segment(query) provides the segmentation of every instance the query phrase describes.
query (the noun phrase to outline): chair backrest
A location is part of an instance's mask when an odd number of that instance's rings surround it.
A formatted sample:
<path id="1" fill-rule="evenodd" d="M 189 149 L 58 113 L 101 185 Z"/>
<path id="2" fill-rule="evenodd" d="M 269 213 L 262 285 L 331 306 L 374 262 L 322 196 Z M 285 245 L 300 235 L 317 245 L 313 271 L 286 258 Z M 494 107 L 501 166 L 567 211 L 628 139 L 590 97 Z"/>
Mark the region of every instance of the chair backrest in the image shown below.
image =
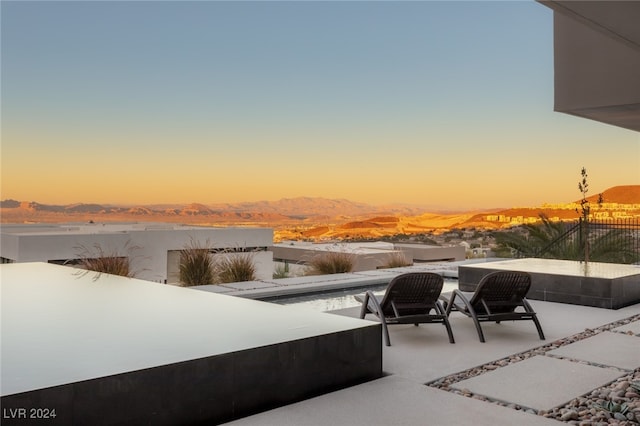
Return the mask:
<path id="1" fill-rule="evenodd" d="M 528 273 L 515 271 L 500 271 L 493 272 L 483 277 L 477 287 L 470 301 L 470 303 L 477 313 L 486 313 L 485 303 L 492 313 L 498 313 L 513 312 L 518 306 L 522 306 L 523 300 L 531 287 L 531 277 Z"/>
<path id="2" fill-rule="evenodd" d="M 381 303 L 381 309 L 386 316 L 394 316 L 393 304 L 401 315 L 406 315 L 423 314 L 428 313 L 431 308 L 434 308 L 443 287 L 443 277 L 437 273 L 420 272 L 415 273 L 408 273 L 397 276 L 390 282 Z"/>

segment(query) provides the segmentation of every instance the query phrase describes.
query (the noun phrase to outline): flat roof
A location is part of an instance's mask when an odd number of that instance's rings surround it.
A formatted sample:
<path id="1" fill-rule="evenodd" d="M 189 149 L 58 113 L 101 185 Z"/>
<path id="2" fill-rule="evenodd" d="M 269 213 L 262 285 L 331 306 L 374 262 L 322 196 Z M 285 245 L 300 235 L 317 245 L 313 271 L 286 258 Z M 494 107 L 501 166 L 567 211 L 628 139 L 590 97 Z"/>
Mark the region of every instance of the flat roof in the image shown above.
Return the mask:
<path id="1" fill-rule="evenodd" d="M 640 275 L 640 265 L 615 264 L 611 263 L 587 262 L 551 259 L 525 258 L 467 265 L 464 265 L 465 268 L 479 268 L 483 269 L 487 268 L 499 270 L 516 270 L 524 272 L 573 276 L 585 276 L 599 278 L 614 279 L 637 275 Z"/>
<path id="2" fill-rule="evenodd" d="M 3 224 L 0 228 L 1 233 L 7 235 L 60 235 L 79 234 L 83 235 L 98 234 L 122 234 L 132 232 L 154 231 L 217 230 L 215 229 L 225 230 L 229 229 L 234 230 L 270 230 L 273 228 L 257 227 L 226 227 L 222 228 L 206 226 L 166 223 L 115 222 L 111 223 L 77 223 L 55 224 Z"/>
<path id="3" fill-rule="evenodd" d="M 351 242 L 329 243 L 317 243 L 302 241 L 286 241 L 273 244 L 274 247 L 289 249 L 304 250 L 323 252 L 342 252 L 359 255 L 366 254 L 373 254 L 389 252 L 396 252 L 401 250 L 392 243 L 382 241 L 368 242 Z M 424 246 L 415 244 L 416 247 L 423 247 L 428 248 L 434 246 Z M 407 244 L 403 247 L 409 247 Z"/>
<path id="4" fill-rule="evenodd" d="M 82 275 L 74 268 L 43 263 L 0 264 L 1 326 L 1 396 L 12 394 L 226 353 L 370 326 L 372 322 L 246 299 L 105 274 L 98 276 L 92 272 Z"/>

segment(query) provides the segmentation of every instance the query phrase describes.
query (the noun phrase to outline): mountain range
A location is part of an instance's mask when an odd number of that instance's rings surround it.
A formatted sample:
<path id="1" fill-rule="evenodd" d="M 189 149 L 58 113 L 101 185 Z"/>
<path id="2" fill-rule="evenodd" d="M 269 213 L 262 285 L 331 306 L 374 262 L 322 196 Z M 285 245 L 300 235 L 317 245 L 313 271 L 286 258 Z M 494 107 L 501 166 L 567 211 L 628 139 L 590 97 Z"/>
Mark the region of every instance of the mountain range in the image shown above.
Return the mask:
<path id="1" fill-rule="evenodd" d="M 24 212 L 41 213 L 75 214 L 118 215 L 129 214 L 133 216 L 155 216 L 159 215 L 188 217 L 199 216 L 206 216 L 223 218 L 268 219 L 306 219 L 314 217 L 351 217 L 365 215 L 373 213 L 380 214 L 417 214 L 425 210 L 423 208 L 407 205 L 377 206 L 341 199 L 333 199 L 306 197 L 286 198 L 276 201 L 266 201 L 214 204 L 193 203 L 184 205 L 166 204 L 131 206 L 125 206 L 94 204 L 81 204 L 57 205 L 43 204 L 31 201 L 2 200 L 0 204 L 3 213 L 8 213 L 13 209 Z"/>
<path id="2" fill-rule="evenodd" d="M 564 220 L 575 219 L 579 216 L 573 203 L 580 203 L 579 198 L 562 206 L 549 206 L 525 208 L 495 209 L 466 212 L 427 212 L 425 207 L 406 205 L 375 206 L 343 199 L 332 199 L 308 197 L 297 197 L 272 201 L 208 204 L 194 203 L 182 205 L 164 204 L 129 206 L 90 204 L 48 205 L 32 201 L 0 200 L 1 223 L 53 223 L 91 221 L 100 222 L 132 221 L 149 222 L 174 222 L 220 226 L 229 225 L 268 226 L 280 233 L 282 238 L 346 238 L 356 236 L 380 236 L 401 233 L 416 233 L 455 228 L 474 227 L 492 229 L 513 225 L 513 219 L 531 218 L 536 219 L 541 213 Z M 601 193 L 604 204 L 640 205 L 640 185 L 626 185 L 609 188 Z M 640 215 L 640 209 L 623 208 L 624 214 Z M 594 206 L 600 193 L 586 198 Z"/>

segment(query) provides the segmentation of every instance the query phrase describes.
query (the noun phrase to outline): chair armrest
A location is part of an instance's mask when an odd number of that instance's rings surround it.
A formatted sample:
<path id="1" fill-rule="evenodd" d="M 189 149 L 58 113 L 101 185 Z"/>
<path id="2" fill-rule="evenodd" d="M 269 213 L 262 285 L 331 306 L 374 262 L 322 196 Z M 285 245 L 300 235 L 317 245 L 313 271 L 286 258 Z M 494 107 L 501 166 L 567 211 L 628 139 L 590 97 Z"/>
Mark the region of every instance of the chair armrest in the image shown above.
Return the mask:
<path id="1" fill-rule="evenodd" d="M 467 310 L 473 310 L 467 298 L 464 293 L 457 289 L 454 289 L 449 300 L 443 299 L 446 304 L 446 308 L 445 312 L 448 317 L 452 310 L 460 310 L 460 306 L 455 304 L 456 297 L 459 299 Z"/>
<path id="2" fill-rule="evenodd" d="M 369 304 L 367 305 L 371 308 L 372 306 L 375 310 L 375 314 L 382 316 L 382 311 L 381 307 L 380 302 L 373 292 L 373 291 L 369 290 L 366 294 L 368 296 L 368 300 Z"/>
<path id="3" fill-rule="evenodd" d="M 491 311 L 491 310 L 484 299 L 483 297 L 481 300 L 483 307 L 485 310 L 486 314 L 490 315 L 494 314 Z"/>
<path id="4" fill-rule="evenodd" d="M 382 316 L 382 311 L 378 299 L 373 292 L 369 290 L 363 295 L 357 295 L 361 297 L 356 297 L 356 299 L 362 301 L 361 312 L 360 318 L 364 318 L 367 313 L 372 313 L 377 316 Z"/>
<path id="5" fill-rule="evenodd" d="M 393 302 L 392 300 L 391 305 L 393 310 L 396 317 L 400 317 L 400 315 L 398 311 L 394 300 Z"/>
<path id="6" fill-rule="evenodd" d="M 532 307 L 527 299 L 523 297 L 522 299 L 522 303 L 527 313 L 536 314 Z"/>
<path id="7" fill-rule="evenodd" d="M 439 295 L 439 300 L 440 302 L 441 300 L 444 305 L 445 313 L 448 317 L 453 307 L 453 303 L 457 295 L 456 296 L 455 289 L 454 291 Z"/>
<path id="8" fill-rule="evenodd" d="M 435 302 L 436 310 L 440 315 L 444 315 L 448 316 L 441 300 L 438 300 Z"/>
<path id="9" fill-rule="evenodd" d="M 363 303 L 366 297 L 366 293 L 360 293 L 362 294 L 358 294 L 354 295 L 355 300 L 361 303 Z"/>
<path id="10" fill-rule="evenodd" d="M 368 312 L 368 308 L 367 308 L 370 295 L 366 293 L 364 294 L 359 294 L 354 296 L 354 297 L 357 301 L 361 302 L 360 318 L 363 319 L 366 315 Z"/>

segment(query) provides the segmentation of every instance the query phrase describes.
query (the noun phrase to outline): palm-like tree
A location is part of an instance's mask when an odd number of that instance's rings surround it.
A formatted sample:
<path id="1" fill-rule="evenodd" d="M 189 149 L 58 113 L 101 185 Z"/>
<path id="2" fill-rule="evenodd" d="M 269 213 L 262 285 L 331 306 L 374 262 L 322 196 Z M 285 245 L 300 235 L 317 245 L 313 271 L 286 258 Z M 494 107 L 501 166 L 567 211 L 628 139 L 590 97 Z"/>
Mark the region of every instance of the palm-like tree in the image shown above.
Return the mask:
<path id="1" fill-rule="evenodd" d="M 640 253 L 635 246 L 633 236 L 629 235 L 627 231 L 620 229 L 610 229 L 590 239 L 589 256 L 590 260 L 609 263 L 617 263 L 630 264 L 640 262 Z"/>
<path id="2" fill-rule="evenodd" d="M 584 260 L 585 249 L 580 226 L 590 226 L 585 222 L 570 225 L 563 222 L 551 222 L 545 214 L 540 215 L 542 223 L 538 224 L 528 224 L 523 226 L 522 232 L 508 232 L 498 233 L 494 236 L 499 246 L 511 249 L 517 257 L 536 257 L 571 260 Z M 621 263 L 633 263 L 640 260 L 640 256 L 635 248 L 631 238 L 625 238 L 625 231 L 617 229 L 611 229 L 589 233 L 589 260 L 598 262 Z"/>
<path id="3" fill-rule="evenodd" d="M 496 241 L 500 246 L 509 248 L 514 252 L 517 257 L 539 257 L 542 251 L 546 247 L 551 247 L 553 242 L 558 240 L 567 233 L 569 228 L 564 222 L 551 222 L 545 214 L 540 215 L 542 224 L 527 224 L 522 227 L 520 231 L 502 232 L 495 234 Z M 553 253 L 555 255 L 560 253 Z"/>

